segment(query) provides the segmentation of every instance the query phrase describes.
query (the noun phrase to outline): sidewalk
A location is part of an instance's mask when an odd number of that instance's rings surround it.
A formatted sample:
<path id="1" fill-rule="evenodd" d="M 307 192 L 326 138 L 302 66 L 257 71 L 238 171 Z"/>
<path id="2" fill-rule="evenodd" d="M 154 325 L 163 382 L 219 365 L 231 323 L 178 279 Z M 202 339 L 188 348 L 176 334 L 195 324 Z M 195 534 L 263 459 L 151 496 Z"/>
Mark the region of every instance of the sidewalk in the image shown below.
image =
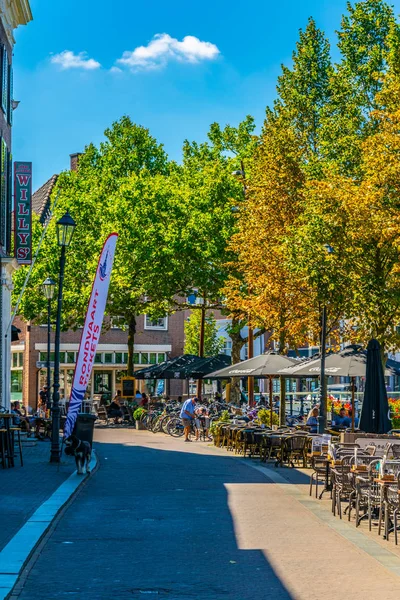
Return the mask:
<path id="1" fill-rule="evenodd" d="M 24 466 L 20 467 L 19 454 L 15 460 L 16 467 L 9 469 L 0 469 L 0 551 L 12 538 L 44 501 L 48 499 L 55 491 L 75 470 L 75 462 L 64 455 L 60 465 L 49 464 L 50 452 L 50 441 L 37 441 L 35 445 L 30 445 L 30 439 L 28 444 L 23 443 L 23 456 Z"/>

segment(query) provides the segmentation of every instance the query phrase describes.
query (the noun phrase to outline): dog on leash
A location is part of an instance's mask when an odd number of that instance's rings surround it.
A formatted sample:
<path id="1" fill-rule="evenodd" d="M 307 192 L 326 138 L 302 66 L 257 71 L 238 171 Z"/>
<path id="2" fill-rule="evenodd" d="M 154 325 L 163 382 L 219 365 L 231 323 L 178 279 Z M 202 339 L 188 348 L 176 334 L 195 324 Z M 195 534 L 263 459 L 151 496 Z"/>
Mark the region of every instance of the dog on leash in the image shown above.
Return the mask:
<path id="1" fill-rule="evenodd" d="M 75 460 L 78 474 L 84 474 L 83 470 L 85 466 L 86 473 L 90 473 L 91 450 L 91 446 L 89 442 L 81 440 L 74 435 L 70 435 L 65 441 L 66 446 L 65 451 L 67 455 L 71 455 L 75 457 Z"/>

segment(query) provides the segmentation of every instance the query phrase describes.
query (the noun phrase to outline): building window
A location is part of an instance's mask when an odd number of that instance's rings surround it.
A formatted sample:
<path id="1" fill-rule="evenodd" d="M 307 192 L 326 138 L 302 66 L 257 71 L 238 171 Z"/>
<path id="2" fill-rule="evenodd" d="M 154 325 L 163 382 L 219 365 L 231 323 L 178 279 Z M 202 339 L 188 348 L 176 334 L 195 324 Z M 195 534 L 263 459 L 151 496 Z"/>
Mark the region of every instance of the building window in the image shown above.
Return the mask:
<path id="1" fill-rule="evenodd" d="M 101 364 L 103 362 L 102 359 L 102 354 L 100 353 L 96 353 L 95 356 L 94 363 L 99 364 Z"/>
<path id="2" fill-rule="evenodd" d="M 167 320 L 168 321 L 167 317 L 157 318 L 159 319 L 153 319 L 147 315 L 145 315 L 145 319 L 144 328 L 147 330 L 167 330 L 168 326 Z"/>
<path id="3" fill-rule="evenodd" d="M 141 353 L 140 356 L 140 363 L 145 365 L 149 364 L 149 354 L 147 353 Z"/>
<path id="4" fill-rule="evenodd" d="M 230 339 L 224 339 L 224 346 L 222 352 L 227 355 L 230 356 L 231 356 L 232 350 L 232 340 Z"/>
<path id="5" fill-rule="evenodd" d="M 140 363 L 140 357 L 139 353 L 134 353 L 133 356 L 133 364 L 135 365 L 139 365 Z M 127 362 L 128 354 L 127 356 L 126 354 L 126 364 Z"/>
<path id="6" fill-rule="evenodd" d="M 73 352 L 66 352 L 66 363 L 71 364 L 75 363 L 75 353 Z"/>
<path id="7" fill-rule="evenodd" d="M 155 353 L 150 353 L 150 358 L 149 360 L 150 364 L 157 364 L 157 354 Z"/>
<path id="8" fill-rule="evenodd" d="M 108 364 L 112 364 L 113 362 L 113 353 L 104 353 L 104 363 Z"/>
<path id="9" fill-rule="evenodd" d="M 123 353 L 121 352 L 116 352 L 115 355 L 115 363 L 118 364 L 124 364 L 123 361 Z"/>
<path id="10" fill-rule="evenodd" d="M 166 359 L 165 353 L 158 353 L 157 356 L 157 362 L 160 363 L 164 362 Z"/>
<path id="11" fill-rule="evenodd" d="M 12 356 L 12 367 L 18 367 L 18 353 L 13 353 Z"/>

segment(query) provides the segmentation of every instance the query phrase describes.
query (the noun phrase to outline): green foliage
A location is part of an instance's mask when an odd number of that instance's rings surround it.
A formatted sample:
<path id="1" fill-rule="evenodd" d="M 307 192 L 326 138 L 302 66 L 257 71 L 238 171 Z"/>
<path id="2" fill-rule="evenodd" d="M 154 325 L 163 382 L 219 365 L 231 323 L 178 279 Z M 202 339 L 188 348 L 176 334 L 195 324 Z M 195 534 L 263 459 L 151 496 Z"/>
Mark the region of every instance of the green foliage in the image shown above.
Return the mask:
<path id="1" fill-rule="evenodd" d="M 204 356 L 206 357 L 219 355 L 224 347 L 224 339 L 222 336 L 218 336 L 218 329 L 214 313 L 207 313 L 205 317 L 204 336 Z M 184 325 L 185 339 L 185 345 L 184 349 L 185 353 L 197 355 L 199 354 L 200 333 L 202 312 L 201 310 L 193 310 L 190 316 Z"/>
<path id="2" fill-rule="evenodd" d="M 228 410 L 224 410 L 218 418 L 218 419 L 212 421 L 211 425 L 210 426 L 210 434 L 214 437 L 217 432 L 219 427 L 222 425 L 230 422 L 230 417 L 229 412 Z"/>
<path id="3" fill-rule="evenodd" d="M 142 407 L 138 407 L 133 413 L 133 417 L 135 420 L 136 421 L 140 421 L 143 416 L 144 415 L 148 412 L 147 411 L 146 409 Z"/>
<path id="4" fill-rule="evenodd" d="M 257 415 L 257 421 L 269 427 L 271 426 L 271 411 L 268 409 L 264 408 L 260 409 Z M 279 417 L 277 413 L 273 412 L 272 415 L 272 425 L 279 425 Z"/>

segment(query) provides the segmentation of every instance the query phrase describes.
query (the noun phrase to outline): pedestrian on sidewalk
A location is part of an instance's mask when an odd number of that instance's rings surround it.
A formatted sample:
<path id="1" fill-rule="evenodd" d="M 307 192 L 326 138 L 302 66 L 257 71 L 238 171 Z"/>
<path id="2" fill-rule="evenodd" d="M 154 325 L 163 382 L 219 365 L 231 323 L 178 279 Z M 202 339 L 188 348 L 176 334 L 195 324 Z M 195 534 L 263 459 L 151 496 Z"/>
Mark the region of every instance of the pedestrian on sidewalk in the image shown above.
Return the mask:
<path id="1" fill-rule="evenodd" d="M 191 428 L 192 423 L 195 417 L 195 413 L 197 398 L 192 398 L 194 399 L 189 399 L 184 402 L 182 406 L 180 414 L 180 418 L 182 419 L 182 423 L 184 427 L 185 442 L 190 442 L 189 436 Z"/>

